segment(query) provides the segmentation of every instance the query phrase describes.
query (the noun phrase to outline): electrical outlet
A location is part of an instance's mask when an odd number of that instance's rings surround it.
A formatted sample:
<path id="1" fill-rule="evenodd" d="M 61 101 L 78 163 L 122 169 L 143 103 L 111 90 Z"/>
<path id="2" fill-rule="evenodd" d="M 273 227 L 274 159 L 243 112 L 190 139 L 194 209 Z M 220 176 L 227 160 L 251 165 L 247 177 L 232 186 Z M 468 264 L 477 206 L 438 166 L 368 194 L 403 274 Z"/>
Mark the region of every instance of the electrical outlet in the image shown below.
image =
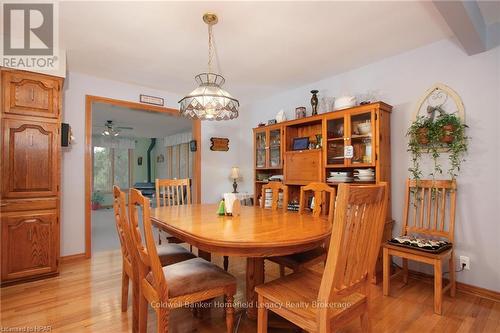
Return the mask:
<path id="1" fill-rule="evenodd" d="M 460 268 L 462 268 L 462 267 L 466 270 L 470 270 L 470 261 L 469 257 L 465 256 L 460 256 Z"/>

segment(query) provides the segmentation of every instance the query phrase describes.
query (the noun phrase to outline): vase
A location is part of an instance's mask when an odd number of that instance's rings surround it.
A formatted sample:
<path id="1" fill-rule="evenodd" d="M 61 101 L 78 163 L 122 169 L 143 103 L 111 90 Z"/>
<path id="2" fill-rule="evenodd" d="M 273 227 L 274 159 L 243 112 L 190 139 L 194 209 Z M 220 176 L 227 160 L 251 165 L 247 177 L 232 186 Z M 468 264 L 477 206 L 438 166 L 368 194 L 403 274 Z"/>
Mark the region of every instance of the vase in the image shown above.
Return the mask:
<path id="1" fill-rule="evenodd" d="M 316 90 L 311 90 L 312 95 L 311 99 L 312 113 L 313 116 L 318 114 L 318 100 L 317 93 L 320 91 Z"/>

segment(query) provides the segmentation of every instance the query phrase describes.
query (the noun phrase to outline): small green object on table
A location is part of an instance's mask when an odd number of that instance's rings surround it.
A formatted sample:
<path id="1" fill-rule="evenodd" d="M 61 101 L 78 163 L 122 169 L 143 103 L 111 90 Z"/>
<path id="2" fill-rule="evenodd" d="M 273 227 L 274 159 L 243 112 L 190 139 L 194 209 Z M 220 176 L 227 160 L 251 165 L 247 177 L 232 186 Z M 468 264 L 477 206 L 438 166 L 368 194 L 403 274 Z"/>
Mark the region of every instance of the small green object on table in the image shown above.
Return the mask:
<path id="1" fill-rule="evenodd" d="M 224 200 L 221 200 L 219 204 L 218 209 L 217 211 L 218 215 L 222 216 L 225 215 L 225 204 Z"/>

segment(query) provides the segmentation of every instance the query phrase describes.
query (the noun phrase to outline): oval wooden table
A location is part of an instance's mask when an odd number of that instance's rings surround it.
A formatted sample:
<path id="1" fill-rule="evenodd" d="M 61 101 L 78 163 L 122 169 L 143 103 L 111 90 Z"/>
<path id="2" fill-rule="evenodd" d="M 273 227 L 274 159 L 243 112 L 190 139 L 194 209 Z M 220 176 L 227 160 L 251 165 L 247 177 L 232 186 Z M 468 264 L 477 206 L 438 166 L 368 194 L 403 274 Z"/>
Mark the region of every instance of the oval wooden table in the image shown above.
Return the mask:
<path id="1" fill-rule="evenodd" d="M 256 313 L 254 290 L 255 286 L 264 282 L 264 257 L 285 255 L 309 250 L 319 246 L 330 236 L 332 226 L 325 217 L 313 217 L 307 214 L 300 214 L 293 212 L 274 211 L 252 206 L 242 206 L 240 216 L 217 216 L 217 204 L 195 204 L 194 205 L 166 206 L 152 209 L 151 214 L 153 224 L 175 237 L 179 238 L 194 246 L 198 247 L 205 259 L 210 259 L 210 253 L 216 253 L 222 255 L 247 257 L 246 276 L 246 296 L 248 304 L 247 315 L 255 319 Z"/>

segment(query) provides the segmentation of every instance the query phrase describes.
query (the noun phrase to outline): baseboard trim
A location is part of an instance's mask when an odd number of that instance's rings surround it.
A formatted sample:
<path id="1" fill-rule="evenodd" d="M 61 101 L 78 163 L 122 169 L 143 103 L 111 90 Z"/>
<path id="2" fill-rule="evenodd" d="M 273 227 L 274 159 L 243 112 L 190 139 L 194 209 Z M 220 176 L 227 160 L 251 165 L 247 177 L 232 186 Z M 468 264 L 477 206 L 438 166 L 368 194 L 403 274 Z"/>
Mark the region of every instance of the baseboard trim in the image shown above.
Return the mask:
<path id="1" fill-rule="evenodd" d="M 491 300 L 498 302 L 500 302 L 500 292 L 495 291 L 475 286 L 456 281 L 456 287 L 457 291 L 458 291 L 472 295 Z M 412 270 L 409 270 L 409 274 L 412 278 L 426 282 L 432 284 L 434 280 L 434 276 L 429 274 L 424 273 Z"/>
<path id="2" fill-rule="evenodd" d="M 84 253 L 78 253 L 80 254 L 76 254 L 64 256 L 60 257 L 60 259 L 61 263 L 65 263 L 67 262 L 79 260 L 86 259 L 86 254 Z"/>

